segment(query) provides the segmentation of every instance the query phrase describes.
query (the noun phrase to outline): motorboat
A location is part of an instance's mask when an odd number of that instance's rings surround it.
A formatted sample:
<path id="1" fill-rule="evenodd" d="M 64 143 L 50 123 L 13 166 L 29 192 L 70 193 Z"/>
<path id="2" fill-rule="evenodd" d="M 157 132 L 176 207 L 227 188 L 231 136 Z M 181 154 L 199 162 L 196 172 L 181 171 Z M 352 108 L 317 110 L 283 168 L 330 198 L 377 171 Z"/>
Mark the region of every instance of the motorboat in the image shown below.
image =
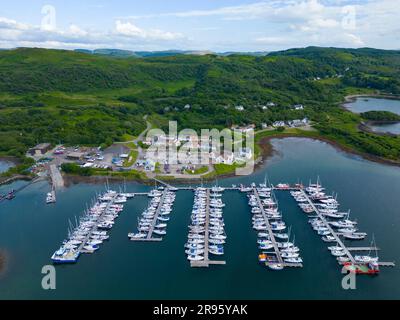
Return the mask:
<path id="1" fill-rule="evenodd" d="M 267 261 L 267 266 L 272 270 L 276 271 L 280 271 L 284 269 L 284 265 L 279 263 L 268 263 Z"/>
<path id="2" fill-rule="evenodd" d="M 260 244 L 259 245 L 259 249 L 264 250 L 269 250 L 275 247 L 274 246 L 272 243 L 262 243 Z"/>
<path id="3" fill-rule="evenodd" d="M 282 259 L 283 258 L 292 258 L 299 257 L 299 253 L 295 252 L 291 252 L 283 251 L 285 252 L 281 252 Z"/>
<path id="4" fill-rule="evenodd" d="M 210 254 L 217 255 L 219 256 L 224 255 L 224 249 L 221 247 L 216 247 L 212 246 L 214 247 L 209 247 L 209 250 L 208 250 Z"/>
<path id="5" fill-rule="evenodd" d="M 281 240 L 285 240 L 289 239 L 289 235 L 286 233 L 274 233 L 274 237 Z"/>
<path id="6" fill-rule="evenodd" d="M 72 249 L 68 249 L 64 247 L 62 247 L 54 253 L 51 258 L 54 264 L 69 264 L 76 263 L 80 255 L 80 252 Z"/>
<path id="7" fill-rule="evenodd" d="M 346 256 L 346 252 L 342 249 L 343 250 L 331 250 L 331 254 L 336 257 L 341 257 Z"/>
<path id="8" fill-rule="evenodd" d="M 284 258 L 284 261 L 288 263 L 303 263 L 303 262 L 302 258 L 298 257 L 294 257 L 290 258 Z"/>
<path id="9" fill-rule="evenodd" d="M 365 233 L 349 233 L 347 234 L 343 234 L 343 236 L 345 239 L 352 240 L 362 240 L 366 238 L 367 234 Z"/>
<path id="10" fill-rule="evenodd" d="M 358 263 L 366 264 L 371 263 L 376 263 L 380 260 L 379 259 L 378 257 L 372 257 L 368 255 L 364 256 L 360 256 L 356 255 L 355 257 L 354 255 L 354 260 Z"/>
<path id="11" fill-rule="evenodd" d="M 84 251 L 82 252 L 86 253 L 90 253 L 89 254 L 93 253 L 99 249 L 100 248 L 96 245 L 88 245 L 90 244 L 86 245 L 83 247 Z"/>
<path id="12" fill-rule="evenodd" d="M 336 238 L 334 236 L 330 235 L 325 235 L 327 236 L 323 236 L 322 239 L 324 242 L 336 242 Z"/>
<path id="13" fill-rule="evenodd" d="M 165 235 L 167 234 L 166 230 L 158 229 L 154 229 L 153 232 L 154 234 L 159 235 Z"/>
<path id="14" fill-rule="evenodd" d="M 143 239 L 147 237 L 147 234 L 143 233 L 132 233 L 128 234 L 128 237 L 132 240 Z"/>
<path id="15" fill-rule="evenodd" d="M 204 245 L 198 244 L 192 244 L 189 243 L 185 244 L 185 247 L 189 249 L 204 249 Z"/>
<path id="16" fill-rule="evenodd" d="M 204 256 L 200 255 L 189 255 L 187 259 L 190 261 L 200 261 L 204 260 Z"/>
<path id="17" fill-rule="evenodd" d="M 212 244 L 225 244 L 226 241 L 222 239 L 214 239 L 210 238 L 208 242 Z"/>
<path id="18" fill-rule="evenodd" d="M 204 254 L 204 249 L 187 249 L 186 251 L 185 249 L 185 254 L 192 256 L 193 254 L 193 256 L 200 255 Z"/>
<path id="19" fill-rule="evenodd" d="M 46 202 L 47 204 L 51 204 L 56 203 L 56 200 L 55 195 L 52 191 L 51 193 L 48 193 L 46 197 Z"/>

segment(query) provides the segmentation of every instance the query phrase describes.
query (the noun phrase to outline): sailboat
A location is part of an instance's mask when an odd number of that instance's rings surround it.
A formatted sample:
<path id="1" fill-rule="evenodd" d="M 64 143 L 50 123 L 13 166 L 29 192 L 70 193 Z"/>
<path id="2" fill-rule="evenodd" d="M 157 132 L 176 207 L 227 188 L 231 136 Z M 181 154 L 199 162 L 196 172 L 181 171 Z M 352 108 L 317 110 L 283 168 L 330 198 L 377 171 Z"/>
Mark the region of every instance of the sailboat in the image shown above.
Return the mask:
<path id="1" fill-rule="evenodd" d="M 378 263 L 379 259 L 378 255 L 375 241 L 375 237 L 373 235 L 373 239 L 371 242 L 371 249 L 368 254 L 368 255 L 363 256 L 357 255 L 354 258 L 356 262 L 364 264 L 374 263 Z M 371 256 L 372 250 L 373 249 L 375 249 L 375 257 L 373 257 Z"/>

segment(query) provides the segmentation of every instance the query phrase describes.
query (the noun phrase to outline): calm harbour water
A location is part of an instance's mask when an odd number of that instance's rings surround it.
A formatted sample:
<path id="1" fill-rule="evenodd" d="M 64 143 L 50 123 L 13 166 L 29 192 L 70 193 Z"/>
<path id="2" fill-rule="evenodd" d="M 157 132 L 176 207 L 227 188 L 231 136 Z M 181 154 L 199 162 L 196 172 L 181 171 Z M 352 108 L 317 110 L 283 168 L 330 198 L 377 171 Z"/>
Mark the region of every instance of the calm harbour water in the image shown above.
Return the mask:
<path id="1" fill-rule="evenodd" d="M 356 101 L 348 104 L 346 104 L 346 108 L 356 113 L 360 113 L 370 111 L 389 111 L 400 115 L 400 100 L 385 99 L 367 98 L 358 98 Z M 395 134 L 400 134 L 400 123 L 393 124 L 386 124 L 370 126 L 373 131 L 385 133 L 388 132 Z"/>
<path id="2" fill-rule="evenodd" d="M 13 166 L 13 164 L 12 163 L 8 161 L 0 160 L 0 173 L 7 171 L 9 168 Z"/>
<path id="3" fill-rule="evenodd" d="M 224 211 L 228 238 L 224 258 L 227 262 L 227 266 L 217 266 L 206 269 L 191 269 L 185 256 L 183 246 L 186 240 L 193 199 L 192 192 L 178 192 L 173 214 L 169 223 L 168 234 L 162 243 L 133 243 L 128 240 L 127 234 L 135 229 L 138 217 L 149 201 L 144 197 L 137 197 L 129 202 L 110 234 L 110 241 L 105 243 L 98 252 L 92 255 L 82 255 L 77 265 L 57 266 L 57 291 L 45 291 L 41 289 L 41 267 L 50 263 L 50 256 L 58 247 L 66 235 L 69 220 L 81 212 L 98 191 L 103 190 L 104 186 L 83 184 L 75 185 L 58 194 L 58 203 L 54 206 L 46 206 L 44 199 L 49 187 L 45 182 L 26 188 L 14 201 L 0 203 L 0 247 L 8 253 L 8 268 L 0 278 L 0 299 L 242 299 L 365 299 L 400 298 L 400 267 L 390 269 L 382 268 L 381 274 L 375 277 L 363 276 L 357 277 L 357 290 L 346 291 L 341 288 L 342 277 L 338 264 L 328 251 L 327 246 L 311 228 L 305 216 L 288 193 L 282 192 L 277 193 L 284 219 L 292 228 L 304 260 L 304 268 L 273 272 L 258 264 L 257 234 L 251 229 L 251 217 L 245 195 L 238 192 L 225 192 L 224 199 L 227 205 Z M 376 237 L 377 245 L 382 248 L 381 261 L 400 261 L 400 196 L 400 168 L 370 162 L 345 154 L 322 142 L 296 138 L 272 141 L 278 154 L 269 160 L 266 168 L 258 171 L 253 176 L 221 180 L 218 184 L 227 186 L 240 183 L 263 182 L 266 172 L 272 183 L 302 181 L 306 183 L 319 175 L 325 187 L 330 191 L 337 191 L 343 209 L 350 208 L 361 229 Z M 144 191 L 150 188 L 134 183 L 128 185 L 128 191 Z M 0 192 L 25 183 L 17 182 L 12 186 L 0 187 Z"/>

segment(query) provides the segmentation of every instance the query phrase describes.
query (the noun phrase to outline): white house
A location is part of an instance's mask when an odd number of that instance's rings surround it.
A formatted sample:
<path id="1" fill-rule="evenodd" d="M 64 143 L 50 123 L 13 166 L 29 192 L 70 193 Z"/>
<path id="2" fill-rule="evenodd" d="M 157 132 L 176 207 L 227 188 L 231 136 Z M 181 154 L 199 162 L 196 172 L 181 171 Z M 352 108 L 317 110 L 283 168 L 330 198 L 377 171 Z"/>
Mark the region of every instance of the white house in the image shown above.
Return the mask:
<path id="1" fill-rule="evenodd" d="M 252 150 L 251 148 L 241 148 L 239 152 L 239 154 L 240 158 L 249 160 L 251 159 L 253 155 Z"/>
<path id="2" fill-rule="evenodd" d="M 238 111 L 242 111 L 241 112 L 245 110 L 245 108 L 241 105 L 237 106 L 234 108 Z"/>
<path id="3" fill-rule="evenodd" d="M 273 123 L 273 127 L 285 127 L 286 125 L 284 121 L 277 121 Z"/>
<path id="4" fill-rule="evenodd" d="M 289 122 L 289 126 L 292 127 L 303 127 L 309 125 L 309 121 L 308 118 L 303 118 L 305 119 L 299 120 L 300 119 L 294 120 Z"/>
<path id="5" fill-rule="evenodd" d="M 235 163 L 235 158 L 233 153 L 227 153 L 229 154 L 220 155 L 215 158 L 215 163 L 218 164 L 222 164 L 233 165 L 234 161 Z"/>
<path id="6" fill-rule="evenodd" d="M 155 165 L 154 161 L 150 160 L 147 160 L 144 165 L 144 167 L 145 171 L 154 172 L 155 170 L 156 165 Z"/>

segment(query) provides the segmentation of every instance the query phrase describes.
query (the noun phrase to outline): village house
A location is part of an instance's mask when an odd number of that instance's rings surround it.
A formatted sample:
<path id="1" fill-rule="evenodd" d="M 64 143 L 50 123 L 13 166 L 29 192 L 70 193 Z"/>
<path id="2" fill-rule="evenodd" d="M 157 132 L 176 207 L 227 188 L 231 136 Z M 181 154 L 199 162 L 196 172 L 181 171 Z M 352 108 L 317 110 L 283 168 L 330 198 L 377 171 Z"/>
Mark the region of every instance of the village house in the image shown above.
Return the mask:
<path id="1" fill-rule="evenodd" d="M 242 159 L 250 160 L 253 156 L 253 153 L 251 148 L 241 148 L 239 152 L 239 157 Z"/>
<path id="2" fill-rule="evenodd" d="M 143 159 L 139 159 L 141 160 L 137 160 L 135 165 L 139 168 L 143 168 L 145 171 L 154 172 L 156 167 L 155 163 L 154 161 L 150 159 L 145 160 Z"/>
<path id="3" fill-rule="evenodd" d="M 245 110 L 245 108 L 241 105 L 237 106 L 235 106 L 235 108 L 236 110 L 241 112 Z"/>
<path id="4" fill-rule="evenodd" d="M 246 126 L 242 127 L 238 126 L 232 126 L 231 129 L 237 131 L 239 131 L 244 134 L 247 134 L 255 130 L 256 126 L 255 124 L 253 124 Z"/>
<path id="5" fill-rule="evenodd" d="M 286 125 L 287 124 L 283 121 L 277 121 L 273 123 L 273 127 L 277 128 L 281 127 L 285 127 Z"/>
<path id="6" fill-rule="evenodd" d="M 213 159 L 215 164 L 220 164 L 233 165 L 235 161 L 235 158 L 233 153 L 229 152 L 225 154 L 221 154 L 217 156 L 213 155 Z"/>
<path id="7" fill-rule="evenodd" d="M 82 160 L 85 156 L 85 154 L 81 152 L 71 152 L 69 153 L 68 153 L 66 157 L 68 160 L 77 161 Z"/>
<path id="8" fill-rule="evenodd" d="M 45 154 L 49 151 L 51 150 L 51 144 L 49 143 L 42 143 L 29 150 L 29 154 L 33 156 L 40 156 Z"/>
<path id="9" fill-rule="evenodd" d="M 299 120 L 288 121 L 290 122 L 288 123 L 290 127 L 294 128 L 299 127 L 303 127 L 309 125 L 309 120 L 306 118 L 305 118 L 302 120 L 297 119 Z"/>
<path id="10" fill-rule="evenodd" d="M 299 110 L 297 111 L 301 110 L 304 110 L 304 106 L 302 104 L 298 104 L 293 106 L 294 110 Z"/>

